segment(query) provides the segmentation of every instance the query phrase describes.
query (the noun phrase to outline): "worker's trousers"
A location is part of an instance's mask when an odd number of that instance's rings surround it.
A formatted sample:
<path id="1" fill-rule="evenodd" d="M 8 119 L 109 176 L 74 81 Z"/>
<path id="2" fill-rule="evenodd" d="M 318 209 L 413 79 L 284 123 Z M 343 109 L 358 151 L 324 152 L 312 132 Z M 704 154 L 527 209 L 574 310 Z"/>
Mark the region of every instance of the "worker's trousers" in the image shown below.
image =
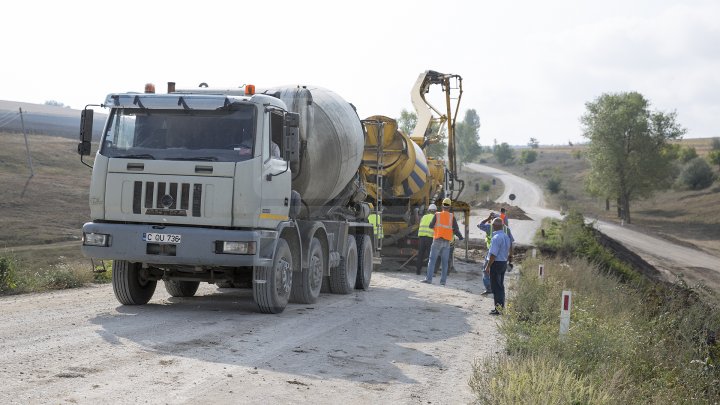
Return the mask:
<path id="1" fill-rule="evenodd" d="M 430 255 L 428 263 L 426 281 L 432 282 L 433 275 L 438 255 L 441 259 L 442 269 L 440 283 L 444 285 L 446 282 L 448 271 L 448 265 L 450 252 L 451 250 L 450 241 L 440 238 L 438 238 L 433 240 L 430 251 Z"/>
<path id="2" fill-rule="evenodd" d="M 427 263 L 428 257 L 433 240 L 432 237 L 423 236 L 418 238 L 419 242 L 417 257 L 416 268 L 416 273 L 419 274 L 423 266 Z"/>

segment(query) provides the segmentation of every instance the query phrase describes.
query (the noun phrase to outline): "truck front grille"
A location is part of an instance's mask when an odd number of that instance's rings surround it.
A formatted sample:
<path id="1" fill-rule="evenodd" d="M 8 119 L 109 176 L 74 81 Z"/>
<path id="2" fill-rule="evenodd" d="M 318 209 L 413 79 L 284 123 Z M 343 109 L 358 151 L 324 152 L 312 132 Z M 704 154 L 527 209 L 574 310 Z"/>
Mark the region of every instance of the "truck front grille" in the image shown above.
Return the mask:
<path id="1" fill-rule="evenodd" d="M 186 215 L 190 214 L 194 217 L 200 217 L 202 204 L 203 184 L 152 182 L 134 181 L 132 208 L 134 214 L 142 214 L 143 208 L 146 210 L 145 214 L 154 215 Z M 189 208 L 192 201 L 192 209 Z"/>

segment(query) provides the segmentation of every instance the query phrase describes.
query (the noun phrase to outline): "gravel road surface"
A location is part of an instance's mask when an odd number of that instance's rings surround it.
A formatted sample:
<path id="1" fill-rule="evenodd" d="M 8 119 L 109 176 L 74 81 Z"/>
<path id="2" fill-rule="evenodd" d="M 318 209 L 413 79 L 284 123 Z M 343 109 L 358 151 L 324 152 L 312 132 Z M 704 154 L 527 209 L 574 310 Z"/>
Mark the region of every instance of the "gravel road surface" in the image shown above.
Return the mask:
<path id="1" fill-rule="evenodd" d="M 122 306 L 117 303 L 110 285 L 0 298 L 0 404 L 108 404 L 131 403 L 164 404 L 206 403 L 419 404 L 468 404 L 474 399 L 468 384 L 474 362 L 500 349 L 495 317 L 488 315 L 493 298 L 480 296 L 482 285 L 476 265 L 457 262 L 457 272 L 450 275 L 447 287 L 419 283 L 421 277 L 405 272 L 374 272 L 370 290 L 344 295 L 323 294 L 315 305 L 290 304 L 283 314 L 268 315 L 256 313 L 250 290 L 222 289 L 203 283 L 196 298 L 171 298 L 160 283 L 153 299 L 145 306 Z"/>

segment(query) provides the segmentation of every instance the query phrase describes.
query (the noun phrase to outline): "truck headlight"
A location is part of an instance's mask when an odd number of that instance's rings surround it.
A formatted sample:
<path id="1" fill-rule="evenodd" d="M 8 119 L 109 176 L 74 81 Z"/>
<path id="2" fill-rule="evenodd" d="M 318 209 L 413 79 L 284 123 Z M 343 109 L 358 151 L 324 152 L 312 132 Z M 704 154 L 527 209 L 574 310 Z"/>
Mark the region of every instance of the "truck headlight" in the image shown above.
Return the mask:
<path id="1" fill-rule="evenodd" d="M 110 235 L 98 233 L 83 233 L 83 237 L 82 241 L 84 246 L 96 246 L 105 247 L 109 246 L 110 239 Z"/>
<path id="2" fill-rule="evenodd" d="M 228 254 L 253 255 L 256 253 L 256 245 L 255 241 L 244 242 L 238 241 L 218 241 L 216 245 L 218 249 L 215 250 L 219 253 Z"/>

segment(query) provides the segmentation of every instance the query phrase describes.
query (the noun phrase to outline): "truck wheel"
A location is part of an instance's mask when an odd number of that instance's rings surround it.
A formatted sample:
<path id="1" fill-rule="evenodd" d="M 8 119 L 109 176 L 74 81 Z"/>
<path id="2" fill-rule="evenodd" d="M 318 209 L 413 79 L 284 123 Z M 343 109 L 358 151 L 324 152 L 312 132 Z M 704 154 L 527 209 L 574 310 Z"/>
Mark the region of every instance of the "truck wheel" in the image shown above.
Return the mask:
<path id="1" fill-rule="evenodd" d="M 344 254 L 341 256 L 340 265 L 330 271 L 330 288 L 332 293 L 339 294 L 349 294 L 354 289 L 357 279 L 357 273 L 358 269 L 357 262 L 358 260 L 356 240 L 354 236 L 348 236 L 346 240 Z"/>
<path id="2" fill-rule="evenodd" d="M 174 297 L 190 297 L 194 296 L 197 291 L 199 286 L 199 282 L 195 281 L 186 281 L 164 280 L 165 288 L 170 295 Z"/>
<path id="3" fill-rule="evenodd" d="M 366 290 L 369 288 L 373 267 L 373 260 L 372 239 L 367 235 L 357 235 L 358 251 L 358 266 L 357 277 L 355 285 L 356 289 Z"/>
<path id="4" fill-rule="evenodd" d="M 267 267 L 261 266 L 255 266 L 253 269 L 253 295 L 255 303 L 258 305 L 260 312 L 267 313 L 281 313 L 287 305 L 291 290 L 292 283 L 293 267 L 291 251 L 287 243 L 284 239 L 278 239 L 275 252 L 272 266 Z"/>
<path id="5" fill-rule="evenodd" d="M 320 294 L 325 267 L 324 254 L 321 243 L 318 238 L 313 238 L 310 245 L 308 261 L 309 267 L 294 275 L 290 298 L 292 302 L 307 304 L 315 303 Z"/>
<path id="6" fill-rule="evenodd" d="M 152 298 L 157 284 L 156 280 L 148 280 L 143 273 L 140 263 L 133 263 L 123 260 L 113 260 L 112 279 L 113 289 L 116 297 L 119 302 L 124 305 L 141 305 L 145 304 Z"/>

